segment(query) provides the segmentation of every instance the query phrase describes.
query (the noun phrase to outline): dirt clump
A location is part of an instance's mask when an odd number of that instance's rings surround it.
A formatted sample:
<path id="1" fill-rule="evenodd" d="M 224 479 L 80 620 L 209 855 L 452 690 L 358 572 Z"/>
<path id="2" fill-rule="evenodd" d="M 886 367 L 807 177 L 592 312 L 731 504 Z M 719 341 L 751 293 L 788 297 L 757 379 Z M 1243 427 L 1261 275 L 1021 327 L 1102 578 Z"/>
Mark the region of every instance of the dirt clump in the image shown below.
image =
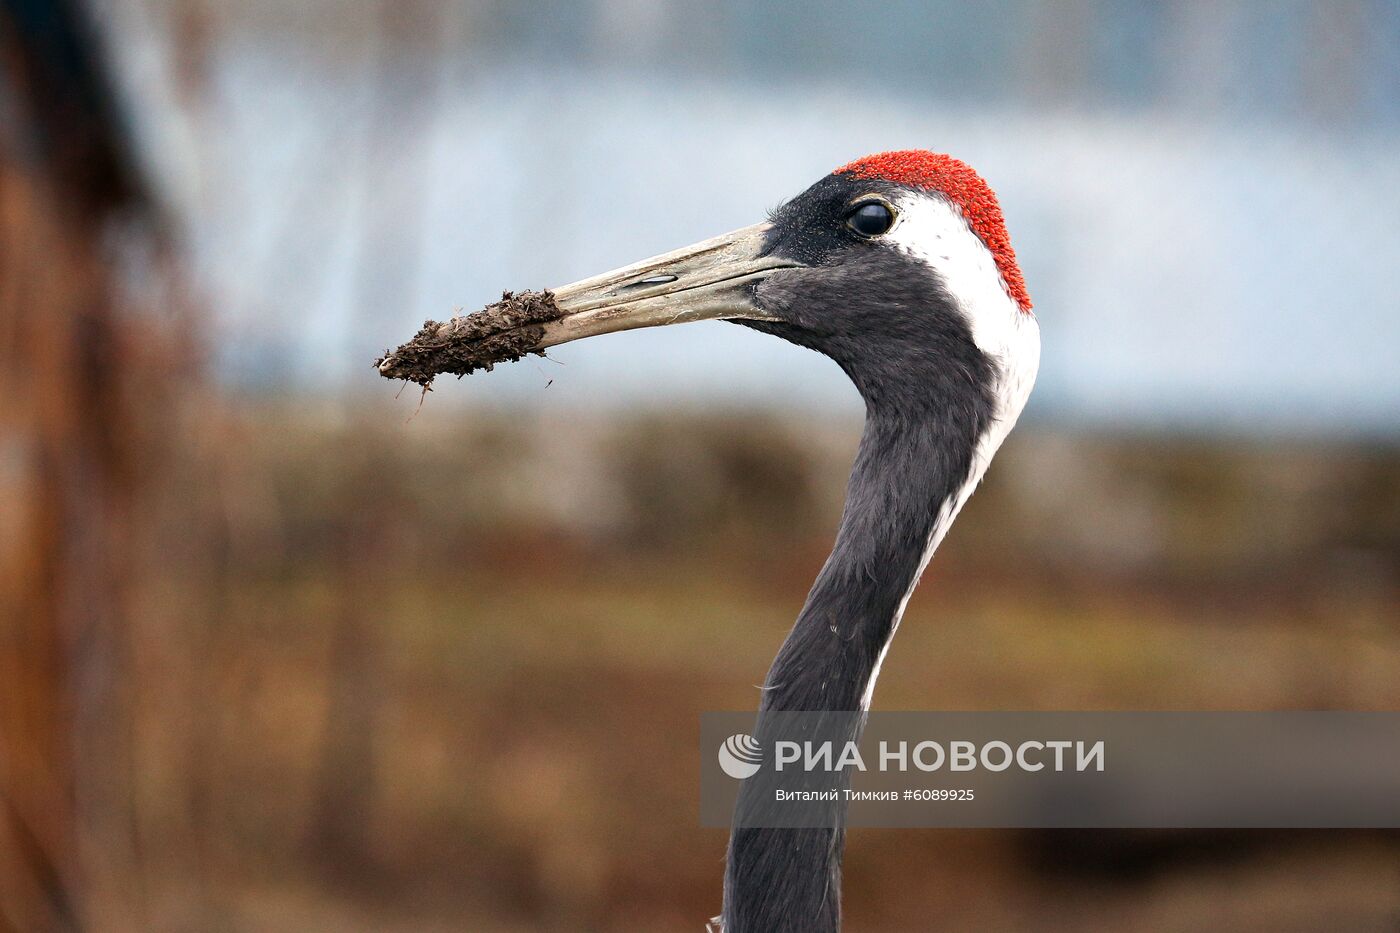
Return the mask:
<path id="1" fill-rule="evenodd" d="M 559 319 L 562 315 L 551 291 L 503 292 L 501 300 L 467 316 L 455 316 L 444 323 L 428 320 L 412 339 L 374 361 L 374 367 L 386 378 L 407 380 L 428 388 L 436 376 L 444 374 L 463 376 L 478 370 L 490 371 L 496 363 L 516 361 L 530 353 L 543 354 L 539 346 L 544 334 L 543 324 Z"/>

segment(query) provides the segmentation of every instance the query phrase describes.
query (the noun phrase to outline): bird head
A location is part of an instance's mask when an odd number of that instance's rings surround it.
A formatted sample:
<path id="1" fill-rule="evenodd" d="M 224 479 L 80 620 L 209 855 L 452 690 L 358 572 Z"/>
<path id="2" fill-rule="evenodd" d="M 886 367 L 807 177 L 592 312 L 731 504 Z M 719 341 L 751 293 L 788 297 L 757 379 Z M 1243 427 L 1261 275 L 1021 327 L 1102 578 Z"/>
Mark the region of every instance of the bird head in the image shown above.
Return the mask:
<path id="1" fill-rule="evenodd" d="M 844 165 L 770 213 L 767 221 L 553 290 L 553 307 L 527 314 L 468 319 L 480 356 L 465 363 L 465 371 L 586 337 L 622 330 L 708 319 L 731 320 L 821 352 L 840 364 L 870 403 L 893 397 L 906 404 L 929 399 L 946 404 L 951 399 L 937 387 L 968 384 L 990 397 L 1005 383 L 1025 400 L 1038 358 L 1038 329 L 995 194 L 967 164 L 946 155 L 914 150 L 876 154 Z M 379 360 L 381 373 L 393 377 L 403 352 Z"/>
<path id="2" fill-rule="evenodd" d="M 928 378 L 949 379 L 950 369 L 975 378 L 987 362 L 1016 365 L 1036 327 L 1029 297 L 994 192 L 970 166 L 949 156 L 917 149 L 869 156 L 840 167 L 770 213 L 769 220 L 554 291 L 563 317 L 546 325 L 542 347 L 616 330 L 704 319 L 729 319 L 821 352 L 840 364 L 868 399 L 900 388 L 918 392 Z"/>

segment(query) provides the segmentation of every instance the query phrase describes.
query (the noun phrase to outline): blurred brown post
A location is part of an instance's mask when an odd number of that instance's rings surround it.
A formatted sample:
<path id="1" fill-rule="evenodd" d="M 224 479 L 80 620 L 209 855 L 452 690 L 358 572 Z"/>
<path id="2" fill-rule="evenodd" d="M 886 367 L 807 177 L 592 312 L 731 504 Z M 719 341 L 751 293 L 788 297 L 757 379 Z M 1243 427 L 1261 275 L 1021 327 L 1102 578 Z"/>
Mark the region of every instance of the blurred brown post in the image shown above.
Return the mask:
<path id="1" fill-rule="evenodd" d="M 385 693 L 384 644 L 374 606 L 380 603 L 387 540 L 398 519 L 385 495 L 348 496 L 355 501 L 355 512 L 342 530 L 336 549 L 340 608 L 331 631 L 328 708 L 309 840 L 319 864 L 335 880 L 360 885 L 385 879 L 377 867 L 370 829 L 377 795 L 374 748 Z M 378 73 L 368 119 L 371 130 L 366 139 L 367 176 L 375 180 L 374 190 L 366 192 L 356 301 L 351 318 L 351 332 L 366 332 L 382 310 L 400 299 L 413 275 L 419 251 L 402 219 L 420 215 L 424 193 L 413 173 L 403 171 L 396 141 L 425 135 L 434 111 L 434 95 L 439 91 L 438 56 L 414 52 L 441 42 L 444 11 L 434 0 L 382 0 L 377 6 Z M 362 454 L 358 463 L 342 467 L 346 489 L 374 490 L 393 465 L 381 456 Z"/>
<path id="2" fill-rule="evenodd" d="M 119 281 L 109 252 L 119 227 L 134 237 L 151 228 L 149 202 L 136 183 L 109 103 L 95 46 L 68 3 L 0 0 L 0 930 L 130 929 L 136 927 L 130 721 L 122 589 L 135 515 L 136 379 L 157 380 L 146 355 L 155 335 L 120 312 Z"/>

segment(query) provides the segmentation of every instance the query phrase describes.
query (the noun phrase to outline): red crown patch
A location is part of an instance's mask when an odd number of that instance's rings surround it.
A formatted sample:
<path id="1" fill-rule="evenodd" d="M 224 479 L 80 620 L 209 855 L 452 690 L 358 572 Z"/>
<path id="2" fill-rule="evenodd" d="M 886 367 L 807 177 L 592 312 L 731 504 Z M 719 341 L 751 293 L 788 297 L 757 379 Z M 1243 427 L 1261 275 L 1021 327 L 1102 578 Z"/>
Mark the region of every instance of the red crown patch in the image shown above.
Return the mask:
<path id="1" fill-rule="evenodd" d="M 1008 293 L 1023 311 L 1031 311 L 1031 301 L 1005 226 L 1004 218 L 995 194 L 982 177 L 964 162 L 948 155 L 921 150 L 904 150 L 871 155 L 838 168 L 836 174 L 848 173 L 857 178 L 878 179 L 941 193 L 957 206 L 972 229 L 991 252 Z"/>

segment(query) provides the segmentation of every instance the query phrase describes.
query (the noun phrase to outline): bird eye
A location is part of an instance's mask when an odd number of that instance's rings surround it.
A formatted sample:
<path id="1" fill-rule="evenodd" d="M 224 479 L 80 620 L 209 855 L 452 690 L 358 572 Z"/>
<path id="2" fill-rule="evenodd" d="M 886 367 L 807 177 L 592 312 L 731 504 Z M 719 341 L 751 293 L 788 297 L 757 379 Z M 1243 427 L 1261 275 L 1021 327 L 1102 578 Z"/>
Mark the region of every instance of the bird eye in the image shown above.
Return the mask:
<path id="1" fill-rule="evenodd" d="M 886 233 L 893 225 L 895 217 L 890 207 L 884 202 L 871 200 L 860 203 L 853 207 L 846 217 L 846 226 L 862 237 L 875 237 Z"/>

